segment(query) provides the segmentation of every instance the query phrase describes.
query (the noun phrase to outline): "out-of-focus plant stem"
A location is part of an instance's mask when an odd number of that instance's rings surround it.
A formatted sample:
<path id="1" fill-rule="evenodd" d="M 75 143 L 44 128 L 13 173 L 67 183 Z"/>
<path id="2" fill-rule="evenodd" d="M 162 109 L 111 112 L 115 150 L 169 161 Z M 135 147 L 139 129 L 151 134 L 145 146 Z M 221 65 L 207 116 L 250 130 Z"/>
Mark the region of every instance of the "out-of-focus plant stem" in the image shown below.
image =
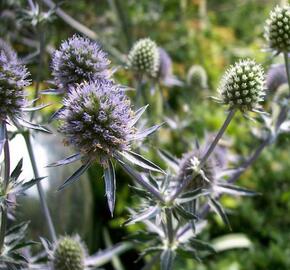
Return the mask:
<path id="1" fill-rule="evenodd" d="M 57 240 L 55 229 L 52 220 L 51 216 L 45 197 L 44 193 L 43 188 L 40 182 L 37 182 L 37 187 L 39 195 L 41 207 L 46 220 L 51 240 L 54 242 Z M 23 134 L 30 159 L 34 175 L 35 179 L 40 177 L 37 166 L 34 153 L 33 151 L 30 134 L 27 132 Z"/>
<path id="2" fill-rule="evenodd" d="M 172 217 L 172 213 L 170 209 L 168 208 L 165 209 L 166 220 L 167 234 L 169 245 L 171 245 L 173 243 L 174 239 L 174 233 L 175 235 L 173 228 Z"/>
<path id="3" fill-rule="evenodd" d="M 7 129 L 6 124 L 3 120 L 2 123 L 2 127 L 4 131 L 5 140 L 4 147 L 4 161 L 5 165 L 4 176 L 4 184 L 3 189 L 4 193 L 6 191 L 9 184 L 10 174 L 10 156 L 9 143 Z M 1 220 L 0 239 L 0 254 L 1 254 L 3 250 L 5 237 L 7 222 L 7 210 L 6 206 L 5 206 L 1 208 Z"/>
<path id="4" fill-rule="evenodd" d="M 100 38 L 97 34 L 97 33 L 93 31 L 70 16 L 61 9 L 54 2 L 50 0 L 41 0 L 46 6 L 52 9 L 55 9 L 55 13 L 65 22 L 73 28 L 79 32 L 83 34 L 89 38 L 94 40 L 98 40 Z M 126 63 L 126 60 L 124 55 L 115 48 L 106 43 L 107 44 L 103 44 L 103 47 L 113 56 L 122 64 Z"/>
<path id="5" fill-rule="evenodd" d="M 289 92 L 290 90 L 290 77 L 289 62 L 289 57 L 287 53 L 284 53 L 284 58 L 286 69 L 287 76 L 288 82 Z M 289 95 L 290 97 L 290 94 Z"/>
<path id="6" fill-rule="evenodd" d="M 126 3 L 126 1 L 112 0 L 107 0 L 109 5 L 114 13 L 117 19 L 117 26 L 123 33 L 125 40 L 126 45 L 125 43 L 124 49 L 127 51 L 129 50 L 132 44 L 132 42 L 130 30 L 130 25 L 128 21 L 129 16 L 126 16 L 125 12 L 124 11 L 124 6 Z"/>

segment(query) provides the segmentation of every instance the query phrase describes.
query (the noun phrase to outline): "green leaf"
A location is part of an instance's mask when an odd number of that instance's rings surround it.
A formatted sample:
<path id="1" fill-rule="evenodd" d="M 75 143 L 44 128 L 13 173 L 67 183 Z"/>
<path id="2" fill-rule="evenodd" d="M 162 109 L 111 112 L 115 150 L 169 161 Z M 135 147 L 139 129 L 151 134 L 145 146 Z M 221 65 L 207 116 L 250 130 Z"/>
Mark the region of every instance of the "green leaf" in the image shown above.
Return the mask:
<path id="1" fill-rule="evenodd" d="M 209 202 L 210 207 L 220 216 L 223 221 L 229 228 L 231 231 L 231 226 L 228 219 L 226 214 L 221 204 L 216 200 L 210 197 Z"/>
<path id="2" fill-rule="evenodd" d="M 113 218 L 113 215 L 115 204 L 116 183 L 115 171 L 112 163 L 110 159 L 108 162 L 108 166 L 104 171 L 105 186 L 107 199 L 108 205 L 112 216 Z"/>
<path id="3" fill-rule="evenodd" d="M 19 179 L 18 178 L 20 175 L 22 171 L 23 162 L 23 158 L 21 158 L 17 164 L 15 168 L 12 172 L 11 174 L 11 178 L 15 179 Z"/>
<path id="4" fill-rule="evenodd" d="M 239 187 L 240 186 L 224 183 L 219 183 L 217 186 L 218 191 L 222 191 L 220 192 L 225 193 L 232 195 L 245 196 L 255 196 L 259 194 L 253 191 L 249 190 L 245 188 Z"/>
<path id="5" fill-rule="evenodd" d="M 175 207 L 174 205 L 174 208 L 181 217 L 187 220 L 189 220 L 196 219 L 197 221 L 198 217 L 196 215 L 186 210 L 180 205 L 176 205 Z"/>
<path id="6" fill-rule="evenodd" d="M 157 206 L 153 206 L 151 207 L 150 207 L 144 211 L 140 213 L 139 213 L 127 220 L 124 224 L 125 225 L 131 225 L 136 223 L 137 222 L 141 222 L 141 221 L 150 219 L 156 216 L 156 215 L 159 211 L 158 207 Z"/>
<path id="7" fill-rule="evenodd" d="M 191 247 L 192 247 L 197 250 L 204 251 L 208 251 L 212 253 L 216 253 L 215 249 L 208 243 L 201 240 L 195 239 L 197 238 L 191 238 L 189 242 Z"/>
<path id="8" fill-rule="evenodd" d="M 85 173 L 86 170 L 91 166 L 91 162 L 90 161 L 86 161 L 88 162 L 86 163 L 80 167 L 77 171 L 75 171 L 73 175 L 68 178 L 58 189 L 58 191 L 62 190 L 63 189 L 69 185 L 73 183 L 78 180 L 79 180 L 80 176 Z"/>

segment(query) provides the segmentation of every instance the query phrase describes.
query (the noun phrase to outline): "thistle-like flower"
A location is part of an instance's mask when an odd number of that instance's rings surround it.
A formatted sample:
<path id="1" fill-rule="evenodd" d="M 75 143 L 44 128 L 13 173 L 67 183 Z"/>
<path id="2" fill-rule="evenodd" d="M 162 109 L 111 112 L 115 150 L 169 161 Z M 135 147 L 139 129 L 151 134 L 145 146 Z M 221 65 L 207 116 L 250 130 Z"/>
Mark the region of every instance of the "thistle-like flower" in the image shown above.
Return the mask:
<path id="1" fill-rule="evenodd" d="M 60 49 L 54 52 L 52 60 L 52 74 L 54 78 L 54 82 L 58 87 L 57 91 L 61 93 L 68 91 L 70 85 L 77 83 L 81 83 L 85 81 L 94 80 L 101 78 L 109 78 L 110 72 L 108 68 L 110 63 L 105 52 L 103 51 L 98 43 L 82 37 L 75 35 L 74 36 L 65 41 L 61 44 Z"/>
<path id="2" fill-rule="evenodd" d="M 128 65 L 132 70 L 138 74 L 143 75 L 143 74 L 148 76 L 152 78 L 156 78 L 158 75 L 159 68 L 160 64 L 160 57 L 158 48 L 155 42 L 148 38 L 143 38 L 145 39 L 141 39 L 134 44 L 128 56 Z"/>
<path id="3" fill-rule="evenodd" d="M 116 160 L 123 166 L 128 161 L 150 170 L 161 171 L 160 168 L 130 150 L 132 141 L 143 139 L 158 129 L 159 125 L 154 126 L 141 132 L 137 130 L 134 126 L 145 110 L 147 106 L 144 107 L 135 112 L 131 108 L 130 102 L 121 86 L 117 85 L 112 81 L 103 79 L 70 86 L 68 94 L 64 99 L 64 105 L 58 116 L 61 123 L 59 130 L 64 136 L 64 140 L 65 144 L 74 146 L 78 153 L 61 161 L 54 163 L 48 166 L 57 166 L 67 164 L 81 159 L 83 164 L 60 188 L 60 190 L 77 179 L 96 161 L 101 164 L 104 169 L 104 176 L 109 207 L 112 214 L 115 201 L 115 174 L 112 159 Z"/>
<path id="4" fill-rule="evenodd" d="M 18 125 L 21 125 L 25 127 L 39 130 L 45 132 L 51 132 L 44 127 L 37 125 L 33 124 L 24 119 L 23 118 L 23 112 L 29 112 L 38 110 L 43 108 L 47 106 L 32 107 L 28 107 L 31 105 L 26 98 L 25 88 L 30 84 L 30 80 L 28 79 L 29 73 L 26 68 L 17 57 L 16 53 L 12 49 L 8 44 L 1 40 L 0 43 L 0 101 L 1 105 L 0 112 L 0 121 L 2 124 L 10 120 Z M 2 151 L 2 145 L 4 141 L 3 132 L 1 132 L 0 141 L 0 148 Z"/>
<path id="5" fill-rule="evenodd" d="M 267 91 L 274 93 L 280 86 L 286 83 L 287 83 L 287 75 L 285 65 L 281 64 L 276 64 L 278 65 L 272 65 L 269 69 L 266 76 L 266 85 Z"/>
<path id="6" fill-rule="evenodd" d="M 52 256 L 53 268 L 55 270 L 84 270 L 85 268 L 85 264 L 86 250 L 84 246 L 81 242 L 79 237 L 73 237 L 66 236 L 59 238 L 55 245 Z"/>
<path id="7" fill-rule="evenodd" d="M 285 53 L 290 52 L 290 8 L 289 4 L 284 6 L 277 6 L 272 10 L 270 14 L 270 18 L 266 21 L 265 31 L 265 35 L 267 42 L 268 40 L 268 45 L 270 48 L 278 53 Z"/>
<path id="8" fill-rule="evenodd" d="M 21 64 L 17 58 L 16 53 L 12 50 L 10 46 L 2 41 L 0 45 L 1 45 L 0 58 L 0 101 L 1 105 L 0 112 L 0 121 L 6 120 L 8 116 L 9 117 L 16 118 L 21 116 L 21 112 L 22 108 L 26 105 L 26 101 L 25 97 L 24 88 L 30 84 L 28 77 L 29 74 L 25 66 Z"/>
<path id="9" fill-rule="evenodd" d="M 187 191 L 191 191 L 199 188 L 204 189 L 210 189 L 216 180 L 216 173 L 214 163 L 212 159 L 208 159 L 201 169 L 199 167 L 200 161 L 201 159 L 199 151 L 191 151 L 184 154 L 181 159 L 179 163 L 179 167 L 177 177 L 177 182 L 181 183 L 183 181 L 190 181 L 186 189 Z"/>
<path id="10" fill-rule="evenodd" d="M 163 48 L 159 47 L 158 46 L 159 55 L 159 59 L 160 63 L 159 64 L 159 68 L 157 77 L 160 83 L 161 83 L 168 87 L 177 86 L 182 86 L 183 84 L 181 81 L 176 78 L 177 77 L 173 75 L 172 65 L 172 61 L 169 55 Z"/>
<path id="11" fill-rule="evenodd" d="M 229 68 L 225 73 L 222 78 L 218 89 L 221 96 L 221 102 L 227 105 L 229 105 L 230 109 L 239 109 L 244 113 L 248 111 L 252 111 L 259 112 L 261 107 L 259 103 L 263 101 L 265 96 L 264 85 L 264 72 L 262 67 L 254 61 L 249 59 L 241 60 Z"/>
<path id="12" fill-rule="evenodd" d="M 193 65 L 189 70 L 187 76 L 187 84 L 190 86 L 192 86 L 198 89 L 204 89 L 208 87 L 207 78 L 207 74 L 205 70 L 202 66 L 198 65 Z"/>
<path id="13" fill-rule="evenodd" d="M 129 100 L 120 89 L 120 88 L 111 81 L 107 80 L 99 80 L 95 82 L 79 84 L 69 89 L 69 95 L 64 100 L 64 109 L 59 113 L 59 118 L 62 122 L 59 131 L 65 135 L 65 144 L 70 144 L 74 146 L 85 156 L 91 159 L 99 159 L 100 164 L 105 164 L 109 157 L 113 156 L 117 151 L 129 150 L 130 138 L 135 135 L 136 130 L 131 125 L 134 115 L 131 109 Z"/>

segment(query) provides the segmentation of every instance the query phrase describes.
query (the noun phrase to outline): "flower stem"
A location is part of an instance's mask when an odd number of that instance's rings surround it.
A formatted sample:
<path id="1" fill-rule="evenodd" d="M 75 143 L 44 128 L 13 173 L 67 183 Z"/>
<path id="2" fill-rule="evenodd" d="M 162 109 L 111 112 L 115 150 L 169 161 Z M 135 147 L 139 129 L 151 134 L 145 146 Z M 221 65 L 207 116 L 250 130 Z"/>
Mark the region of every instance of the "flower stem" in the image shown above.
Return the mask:
<path id="1" fill-rule="evenodd" d="M 54 242 L 57 240 L 56 233 L 52 220 L 51 216 L 45 197 L 44 193 L 43 188 L 40 182 L 37 182 L 37 187 L 39 195 L 41 207 L 46 220 L 51 240 Z M 23 135 L 25 140 L 26 145 L 29 155 L 31 163 L 35 178 L 39 178 L 39 174 L 33 150 L 31 142 L 31 138 L 29 133 L 28 132 Z"/>
<path id="2" fill-rule="evenodd" d="M 3 186 L 4 191 L 6 191 L 9 184 L 10 174 L 10 156 L 9 143 L 7 129 L 6 125 L 3 121 L 2 123 L 2 127 L 4 130 L 5 137 L 4 150 L 4 161 L 5 165 L 4 176 L 4 188 Z M 5 236 L 6 232 L 7 218 L 7 206 L 3 206 L 5 207 L 1 207 L 1 220 L 0 239 L 0 254 L 2 253 L 4 245 Z"/>
<path id="3" fill-rule="evenodd" d="M 172 213 L 170 209 L 168 208 L 166 208 L 165 211 L 166 218 L 167 234 L 169 244 L 172 244 L 174 239 L 174 234 L 175 234 L 173 229 L 172 218 Z"/>
<path id="4" fill-rule="evenodd" d="M 236 111 L 237 110 L 233 109 L 231 110 L 230 110 L 228 115 L 221 128 L 217 134 L 214 140 L 211 144 L 210 146 L 201 160 L 199 167 L 202 168 L 205 163 L 217 145 L 219 141 L 223 135 L 228 126 L 233 118 L 234 114 L 235 116 Z"/>
<path id="5" fill-rule="evenodd" d="M 289 92 L 290 90 L 290 73 L 289 62 L 289 58 L 287 53 L 284 53 L 284 58 L 286 70 L 288 82 Z"/>

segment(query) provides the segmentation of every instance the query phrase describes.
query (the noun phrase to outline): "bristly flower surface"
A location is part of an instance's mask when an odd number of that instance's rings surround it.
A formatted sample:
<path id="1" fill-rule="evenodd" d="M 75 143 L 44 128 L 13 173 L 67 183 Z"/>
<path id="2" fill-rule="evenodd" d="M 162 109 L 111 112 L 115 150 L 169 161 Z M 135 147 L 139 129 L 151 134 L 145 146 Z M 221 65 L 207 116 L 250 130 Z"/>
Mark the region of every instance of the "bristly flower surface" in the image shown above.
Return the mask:
<path id="1" fill-rule="evenodd" d="M 269 19 L 266 21 L 265 32 L 265 36 L 269 47 L 273 50 L 278 53 L 285 53 L 290 52 L 290 4 L 283 6 L 277 6 L 271 11 Z"/>
<path id="2" fill-rule="evenodd" d="M 56 244 L 55 245 L 52 256 L 53 268 L 55 270 L 84 270 L 85 268 L 85 260 L 86 252 L 84 247 L 82 243 L 81 242 L 79 237 L 73 237 L 66 236 L 59 238 Z"/>
<path id="3" fill-rule="evenodd" d="M 65 143 L 75 146 L 84 156 L 93 159 L 99 159 L 101 164 L 105 164 L 108 158 L 113 156 L 118 151 L 129 150 L 130 140 L 136 131 L 130 124 L 133 121 L 134 113 L 131 109 L 129 100 L 119 86 L 108 80 L 98 80 L 94 82 L 79 84 L 70 88 L 68 96 L 64 100 L 64 108 L 60 113 L 59 118 L 62 122 L 59 131 L 65 135 Z"/>
<path id="4" fill-rule="evenodd" d="M 245 113 L 249 111 L 253 111 L 258 112 L 261 108 L 260 102 L 264 101 L 265 91 L 264 72 L 262 67 L 254 61 L 249 59 L 241 60 L 233 65 L 226 71 L 221 80 L 218 90 L 221 96 L 221 102 L 227 105 L 229 105 L 230 109 L 238 109 Z"/>
<path id="5" fill-rule="evenodd" d="M 64 105 L 58 116 L 60 123 L 59 131 L 64 135 L 64 140 L 65 144 L 74 146 L 78 152 L 74 155 L 50 165 L 51 167 L 68 164 L 82 159 L 83 165 L 70 177 L 69 177 L 59 189 L 61 189 L 75 181 L 96 161 L 104 168 L 104 176 L 109 207 L 112 214 L 115 202 L 115 195 L 116 181 L 114 167 L 112 160 L 118 161 L 122 166 L 126 166 L 127 162 L 135 164 L 148 170 L 162 171 L 159 167 L 155 165 L 138 154 L 130 151 L 131 145 L 134 140 L 141 140 L 157 130 L 160 125 L 157 125 L 142 131 L 137 130 L 134 126 L 148 106 L 146 106 L 134 112 L 131 107 L 130 102 L 126 95 L 123 88 L 115 83 L 111 80 L 101 79 L 80 84 L 76 84 L 70 87 L 67 95 L 64 99 Z"/>
<path id="6" fill-rule="evenodd" d="M 160 57 L 158 48 L 155 42 L 148 38 L 143 38 L 145 39 L 141 39 L 135 43 L 129 53 L 128 58 L 128 66 L 135 72 L 140 75 L 146 75 L 152 78 L 157 78 L 160 62 Z"/>
<path id="7" fill-rule="evenodd" d="M 52 74 L 54 78 L 54 82 L 58 87 L 57 91 L 62 92 L 68 91 L 68 87 L 73 84 L 91 80 L 93 81 L 100 78 L 110 78 L 109 66 L 110 62 L 107 57 L 107 54 L 102 50 L 100 45 L 96 42 L 80 36 L 74 34 L 74 36 L 63 42 L 58 50 L 54 52 L 52 60 Z"/>
<path id="8" fill-rule="evenodd" d="M 1 121 L 5 120 L 9 117 L 21 117 L 21 109 L 26 105 L 26 101 L 25 97 L 24 88 L 30 84 L 28 77 L 29 74 L 25 66 L 21 64 L 17 58 L 16 54 L 9 45 L 2 41 L 0 45 L 0 96 L 0 101 L 1 105 L 0 112 L 0 117 Z"/>

